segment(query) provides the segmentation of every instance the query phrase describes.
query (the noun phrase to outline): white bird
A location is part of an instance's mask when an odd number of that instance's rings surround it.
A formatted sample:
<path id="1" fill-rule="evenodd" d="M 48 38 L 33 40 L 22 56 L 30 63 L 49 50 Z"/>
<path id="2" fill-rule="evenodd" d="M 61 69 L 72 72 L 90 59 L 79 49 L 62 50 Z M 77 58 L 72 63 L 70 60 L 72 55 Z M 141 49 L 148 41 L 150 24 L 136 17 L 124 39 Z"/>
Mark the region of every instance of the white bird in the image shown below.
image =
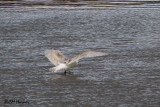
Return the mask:
<path id="1" fill-rule="evenodd" d="M 78 65 L 78 61 L 83 58 L 92 57 L 94 57 L 107 55 L 109 54 L 101 52 L 89 51 L 81 53 L 80 54 L 76 56 L 71 59 L 67 59 L 59 50 L 46 50 L 45 52 L 45 56 L 56 66 L 49 69 L 49 70 L 53 72 L 64 72 L 66 75 L 66 71 L 69 71 L 69 73 L 71 68 L 76 66 Z"/>

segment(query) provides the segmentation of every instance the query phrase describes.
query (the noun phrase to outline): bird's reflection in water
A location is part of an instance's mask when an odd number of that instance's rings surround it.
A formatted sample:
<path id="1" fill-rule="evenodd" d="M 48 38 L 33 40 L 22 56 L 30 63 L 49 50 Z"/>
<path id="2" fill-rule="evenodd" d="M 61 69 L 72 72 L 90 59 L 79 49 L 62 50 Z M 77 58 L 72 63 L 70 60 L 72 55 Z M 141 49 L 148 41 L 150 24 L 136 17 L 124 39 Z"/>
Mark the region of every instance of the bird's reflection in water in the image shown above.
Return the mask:
<path id="1" fill-rule="evenodd" d="M 63 74 L 55 74 L 51 76 L 52 81 L 53 80 L 57 80 L 62 79 L 60 80 L 65 79 L 66 79 L 66 76 Z"/>

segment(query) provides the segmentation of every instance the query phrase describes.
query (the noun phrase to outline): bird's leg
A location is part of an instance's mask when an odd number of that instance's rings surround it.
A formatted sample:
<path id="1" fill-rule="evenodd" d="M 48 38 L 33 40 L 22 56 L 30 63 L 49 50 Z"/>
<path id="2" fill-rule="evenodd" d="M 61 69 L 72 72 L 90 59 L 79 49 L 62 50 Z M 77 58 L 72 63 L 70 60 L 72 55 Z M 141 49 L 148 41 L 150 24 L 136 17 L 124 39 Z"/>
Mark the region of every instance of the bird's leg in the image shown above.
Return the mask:
<path id="1" fill-rule="evenodd" d="M 67 71 L 65 71 L 64 73 L 66 76 Z"/>
<path id="2" fill-rule="evenodd" d="M 67 72 L 70 74 L 71 74 L 71 71 L 69 70 L 66 71 L 66 69 L 64 73 L 66 76 Z"/>

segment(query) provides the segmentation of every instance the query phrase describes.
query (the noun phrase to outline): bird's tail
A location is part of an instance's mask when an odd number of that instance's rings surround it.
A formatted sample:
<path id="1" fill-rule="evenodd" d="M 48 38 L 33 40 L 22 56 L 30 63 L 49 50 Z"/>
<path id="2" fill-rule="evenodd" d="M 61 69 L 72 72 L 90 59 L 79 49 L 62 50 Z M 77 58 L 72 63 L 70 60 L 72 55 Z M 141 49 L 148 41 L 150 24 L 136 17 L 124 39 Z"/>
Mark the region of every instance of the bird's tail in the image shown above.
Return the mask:
<path id="1" fill-rule="evenodd" d="M 49 69 L 49 71 L 54 72 L 56 71 L 56 67 L 53 67 Z"/>

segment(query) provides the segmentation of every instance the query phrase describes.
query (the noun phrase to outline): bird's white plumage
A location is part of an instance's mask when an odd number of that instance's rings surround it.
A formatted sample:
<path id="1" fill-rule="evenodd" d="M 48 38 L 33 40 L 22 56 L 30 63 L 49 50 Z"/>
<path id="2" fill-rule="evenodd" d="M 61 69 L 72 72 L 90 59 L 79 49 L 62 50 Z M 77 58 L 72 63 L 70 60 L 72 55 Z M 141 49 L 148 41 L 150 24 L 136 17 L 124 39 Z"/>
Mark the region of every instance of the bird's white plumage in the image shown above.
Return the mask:
<path id="1" fill-rule="evenodd" d="M 55 72 L 60 72 L 68 70 L 73 67 L 77 66 L 78 65 L 78 61 L 83 58 L 91 57 L 95 57 L 100 56 L 108 55 L 107 53 L 99 52 L 92 51 L 84 52 L 76 56 L 69 60 L 67 60 L 67 58 L 58 50 L 46 50 L 45 52 L 45 56 L 56 66 L 52 68 L 51 67 L 50 71 Z"/>
<path id="2" fill-rule="evenodd" d="M 63 63 L 59 64 L 58 66 L 54 67 L 54 72 L 58 72 L 67 70 L 68 68 L 69 67 L 65 64 Z M 52 69 L 51 71 L 53 71 Z"/>

